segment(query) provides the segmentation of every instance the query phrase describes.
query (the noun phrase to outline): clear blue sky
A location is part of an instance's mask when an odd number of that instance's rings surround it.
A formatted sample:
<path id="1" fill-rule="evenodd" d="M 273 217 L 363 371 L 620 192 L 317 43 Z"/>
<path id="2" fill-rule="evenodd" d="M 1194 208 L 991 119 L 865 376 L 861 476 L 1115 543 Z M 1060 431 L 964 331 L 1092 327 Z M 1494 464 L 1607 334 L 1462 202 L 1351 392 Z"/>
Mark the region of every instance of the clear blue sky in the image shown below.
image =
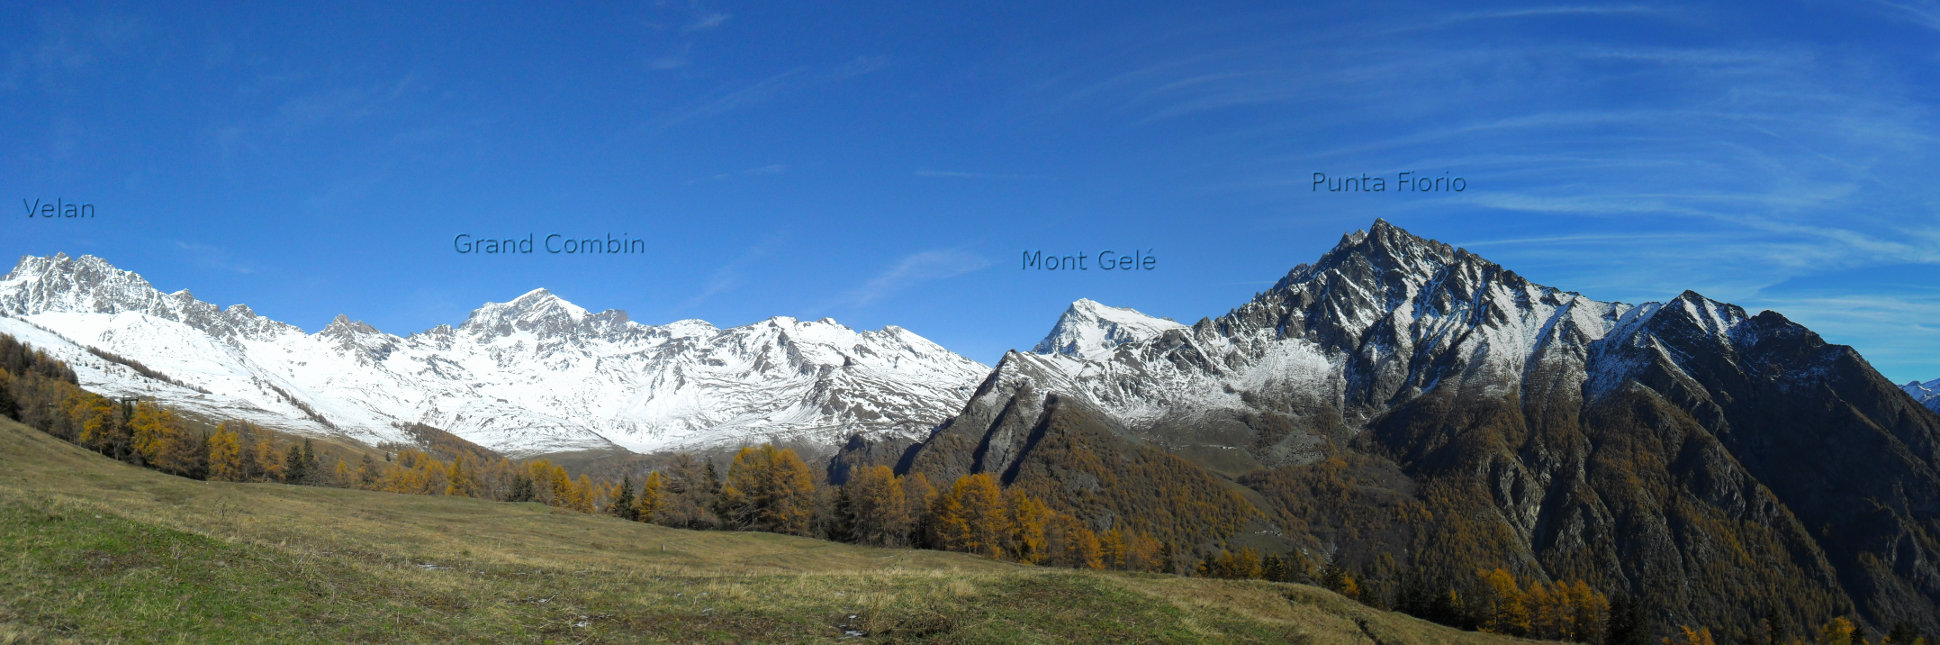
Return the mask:
<path id="1" fill-rule="evenodd" d="M 1860 351 L 1894 381 L 1940 378 L 1940 5 L 1905 2 L 1464 6 L 1348 3 L 869 3 L 299 4 L 203 9 L 32 2 L 0 6 L 0 198 L 94 203 L 92 221 L 28 219 L 22 205 L 0 225 L 0 255 L 91 254 L 222 306 L 238 302 L 315 332 L 340 312 L 400 335 L 462 320 L 472 308 L 543 286 L 589 309 L 621 308 L 643 323 L 700 317 L 725 327 L 777 315 L 835 319 L 859 329 L 898 324 L 986 363 L 1041 338 L 1067 303 L 1082 296 L 1188 322 L 1227 311 L 1377 217 L 1483 254 L 1539 282 L 1610 300 L 1664 300 L 1687 288 L 1755 310 L 1774 309 Z M 454 235 L 503 236 L 641 237 L 645 255 L 476 257 L 453 251 Z M 1095 253 L 1149 249 L 1159 260 L 1149 273 L 1021 271 L 1021 252 Z M 1386 176 L 1388 193 L 1312 191 L 1311 174 Z M 1465 178 L 1462 193 L 1396 193 L 1400 171 Z"/>

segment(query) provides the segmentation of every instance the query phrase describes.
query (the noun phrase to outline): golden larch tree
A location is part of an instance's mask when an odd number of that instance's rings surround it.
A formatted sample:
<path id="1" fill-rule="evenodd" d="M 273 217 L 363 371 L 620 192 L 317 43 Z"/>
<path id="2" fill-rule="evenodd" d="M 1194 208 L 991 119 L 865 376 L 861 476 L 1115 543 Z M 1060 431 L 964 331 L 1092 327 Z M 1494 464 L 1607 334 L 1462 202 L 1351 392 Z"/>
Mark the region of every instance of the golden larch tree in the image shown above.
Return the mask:
<path id="1" fill-rule="evenodd" d="M 887 466 L 877 465 L 858 470 L 845 486 L 849 490 L 851 523 L 857 543 L 881 546 L 907 546 L 912 520 L 903 482 Z"/>
<path id="2" fill-rule="evenodd" d="M 739 451 L 731 463 L 726 480 L 721 489 L 719 503 L 728 526 L 735 529 L 806 535 L 814 513 L 816 494 L 813 479 L 806 465 L 792 449 L 777 449 L 771 443 L 755 447 L 745 447 Z"/>
<path id="3" fill-rule="evenodd" d="M 244 451 L 240 436 L 225 421 L 208 439 L 209 468 L 208 476 L 211 480 L 234 482 L 246 481 L 248 476 L 247 456 Z"/>

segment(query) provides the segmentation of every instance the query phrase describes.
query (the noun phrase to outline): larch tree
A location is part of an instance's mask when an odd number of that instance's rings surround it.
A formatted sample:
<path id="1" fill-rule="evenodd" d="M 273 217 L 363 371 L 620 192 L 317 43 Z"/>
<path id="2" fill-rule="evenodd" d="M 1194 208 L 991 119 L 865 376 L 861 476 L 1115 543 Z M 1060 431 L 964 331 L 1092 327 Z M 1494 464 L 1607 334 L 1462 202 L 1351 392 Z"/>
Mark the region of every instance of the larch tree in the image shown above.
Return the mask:
<path id="1" fill-rule="evenodd" d="M 1047 538 L 1051 555 L 1051 562 L 1060 566 L 1083 569 L 1103 569 L 1101 547 L 1096 533 L 1077 518 L 1063 513 L 1053 515 L 1048 525 Z"/>
<path id="2" fill-rule="evenodd" d="M 862 469 L 854 474 L 844 488 L 848 491 L 851 517 L 850 522 L 856 543 L 880 546 L 907 546 L 912 520 L 902 481 L 887 466 L 877 465 Z"/>
<path id="3" fill-rule="evenodd" d="M 657 470 L 649 474 L 643 483 L 639 494 L 632 499 L 633 511 L 633 519 L 644 522 L 652 522 L 662 503 L 663 476 Z"/>
<path id="4" fill-rule="evenodd" d="M 224 422 L 208 440 L 209 466 L 209 478 L 220 481 L 239 482 L 248 480 L 248 467 L 241 437 Z"/>
<path id="5" fill-rule="evenodd" d="M 173 411 L 151 402 L 144 401 L 135 406 L 134 414 L 129 423 L 137 463 L 178 475 L 191 475 L 199 468 L 197 447 L 192 444 L 197 440 L 181 424 Z"/>
<path id="6" fill-rule="evenodd" d="M 1528 633 L 1530 626 L 1530 613 L 1526 604 L 1524 594 L 1511 574 L 1506 569 L 1498 568 L 1492 570 L 1478 571 L 1478 584 L 1473 597 L 1477 603 L 1474 613 L 1480 623 L 1479 627 L 1482 631 L 1519 636 Z"/>
<path id="7" fill-rule="evenodd" d="M 911 546 L 923 546 L 933 532 L 934 519 L 932 513 L 932 509 L 940 495 L 925 475 L 919 472 L 913 472 L 899 478 L 910 522 L 907 544 Z"/>
<path id="8" fill-rule="evenodd" d="M 1028 564 L 1035 564 L 1047 558 L 1047 541 L 1046 532 L 1050 511 L 1046 505 L 1020 490 L 1014 489 L 1005 493 L 1005 513 L 1009 530 L 1004 543 L 1004 550 L 1011 559 Z"/>
<path id="9" fill-rule="evenodd" d="M 475 495 L 474 478 L 470 470 L 466 467 L 463 455 L 457 455 L 447 469 L 447 485 L 442 494 L 449 496 L 465 496 L 469 497 Z"/>
<path id="10" fill-rule="evenodd" d="M 731 528 L 801 535 L 807 534 L 815 506 L 814 482 L 806 465 L 792 449 L 776 449 L 771 443 L 756 447 L 745 447 L 738 452 L 730 466 L 726 482 L 721 486 L 719 504 L 723 518 Z"/>
<path id="11" fill-rule="evenodd" d="M 573 508 L 583 513 L 593 513 L 595 506 L 597 493 L 595 485 L 587 474 L 582 473 L 573 487 Z"/>

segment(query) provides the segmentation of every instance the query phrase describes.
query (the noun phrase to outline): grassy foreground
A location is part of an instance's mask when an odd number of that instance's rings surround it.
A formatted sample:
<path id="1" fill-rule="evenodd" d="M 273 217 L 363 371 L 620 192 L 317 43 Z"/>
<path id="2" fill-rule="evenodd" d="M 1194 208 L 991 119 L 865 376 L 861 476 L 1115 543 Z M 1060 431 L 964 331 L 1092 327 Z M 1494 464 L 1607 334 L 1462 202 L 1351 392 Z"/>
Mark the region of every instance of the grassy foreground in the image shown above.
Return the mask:
<path id="1" fill-rule="evenodd" d="M 555 510 L 543 506 L 294 486 L 197 482 L 138 469 L 93 454 L 0 418 L 0 642 L 1044 642 L 1366 642 L 1399 643 L 1506 642 L 1512 639 L 1462 632 L 1362 606 L 1317 587 L 1026 567 L 950 553 L 871 548 L 768 534 L 685 531 Z"/>

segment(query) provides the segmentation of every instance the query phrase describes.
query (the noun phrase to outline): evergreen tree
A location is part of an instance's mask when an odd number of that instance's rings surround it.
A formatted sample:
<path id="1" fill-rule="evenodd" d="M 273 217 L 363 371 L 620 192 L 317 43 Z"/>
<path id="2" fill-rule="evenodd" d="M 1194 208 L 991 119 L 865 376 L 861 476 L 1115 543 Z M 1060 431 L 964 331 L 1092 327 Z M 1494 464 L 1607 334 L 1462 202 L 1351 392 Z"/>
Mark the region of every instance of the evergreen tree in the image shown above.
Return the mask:
<path id="1" fill-rule="evenodd" d="M 1619 594 L 1610 602 L 1610 617 L 1605 639 L 1606 645 L 1651 645 L 1654 627 L 1645 607 L 1639 600 L 1627 594 Z"/>
<path id="2" fill-rule="evenodd" d="M 535 492 L 533 479 L 525 473 L 521 472 L 513 474 L 511 489 L 508 500 L 514 502 L 522 502 L 533 501 Z"/>
<path id="3" fill-rule="evenodd" d="M 1915 625 L 1906 621 L 1899 621 L 1892 626 L 1882 641 L 1883 645 L 1912 645 L 1922 640 L 1923 636 Z"/>
<path id="4" fill-rule="evenodd" d="M 608 505 L 608 513 L 633 522 L 639 518 L 638 509 L 634 503 L 635 499 L 632 490 L 630 476 L 623 475 L 617 494 Z"/>
<path id="5" fill-rule="evenodd" d="M 360 464 L 355 474 L 354 486 L 367 490 L 374 489 L 380 476 L 380 470 L 370 455 L 366 454 L 361 457 Z"/>
<path id="6" fill-rule="evenodd" d="M 309 475 L 308 470 L 308 462 L 301 447 L 293 445 L 289 448 L 284 461 L 283 474 L 283 482 L 294 484 L 303 484 L 308 482 Z"/>

